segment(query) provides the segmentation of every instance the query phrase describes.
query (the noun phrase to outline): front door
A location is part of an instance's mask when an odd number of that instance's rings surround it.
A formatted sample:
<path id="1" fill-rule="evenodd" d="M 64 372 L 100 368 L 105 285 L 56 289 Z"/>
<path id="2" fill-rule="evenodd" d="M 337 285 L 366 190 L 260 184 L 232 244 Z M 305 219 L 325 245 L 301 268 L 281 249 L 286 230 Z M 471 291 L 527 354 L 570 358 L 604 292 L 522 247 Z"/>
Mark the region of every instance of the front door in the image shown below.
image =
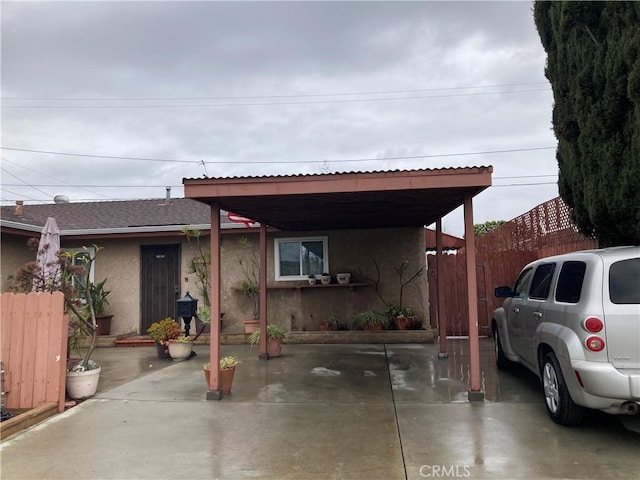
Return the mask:
<path id="1" fill-rule="evenodd" d="M 151 324 L 168 317 L 175 318 L 176 312 L 176 303 L 180 294 L 180 245 L 153 245 L 141 247 L 141 333 L 145 334 Z"/>

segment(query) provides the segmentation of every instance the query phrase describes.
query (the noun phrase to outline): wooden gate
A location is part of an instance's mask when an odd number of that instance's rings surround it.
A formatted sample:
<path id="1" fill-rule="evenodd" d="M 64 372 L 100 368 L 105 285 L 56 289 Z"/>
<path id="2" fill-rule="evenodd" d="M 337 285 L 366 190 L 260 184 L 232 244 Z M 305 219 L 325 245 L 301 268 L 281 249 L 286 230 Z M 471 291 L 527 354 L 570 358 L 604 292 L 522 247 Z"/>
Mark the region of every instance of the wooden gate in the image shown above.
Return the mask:
<path id="1" fill-rule="evenodd" d="M 57 403 L 58 412 L 64 411 L 68 326 L 68 319 L 64 312 L 64 295 L 60 292 L 50 293 L 34 292 L 26 294 L 3 293 L 1 299 L 0 358 L 3 362 L 5 373 L 6 405 L 7 409 L 32 409 L 48 403 Z"/>

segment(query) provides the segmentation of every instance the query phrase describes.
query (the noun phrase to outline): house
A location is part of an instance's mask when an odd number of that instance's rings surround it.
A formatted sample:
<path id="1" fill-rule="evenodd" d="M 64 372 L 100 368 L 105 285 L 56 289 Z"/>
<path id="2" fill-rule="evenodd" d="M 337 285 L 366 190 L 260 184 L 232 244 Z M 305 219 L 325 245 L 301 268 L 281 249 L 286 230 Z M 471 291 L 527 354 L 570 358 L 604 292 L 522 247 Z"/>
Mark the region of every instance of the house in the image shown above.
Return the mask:
<path id="1" fill-rule="evenodd" d="M 38 236 L 48 216 L 55 218 L 61 233 L 61 245 L 67 251 L 81 253 L 83 246 L 102 246 L 93 273 L 93 281 L 107 279 L 106 288 L 110 290 L 108 311 L 114 315 L 111 330 L 112 335 L 144 333 L 150 324 L 168 316 L 175 317 L 175 301 L 187 292 L 199 299 L 194 275 L 188 273 L 187 263 L 197 252 L 197 246 L 184 236 L 184 227 L 203 231 L 202 248 L 209 250 L 210 208 L 197 200 L 181 198 L 143 200 L 38 204 L 1 206 L 0 237 L 2 242 L 0 289 L 7 292 L 11 287 L 11 278 L 19 267 L 35 259 L 35 253 L 27 248 L 27 239 Z M 435 232 L 419 227 L 404 227 L 395 229 L 337 230 L 312 230 L 294 239 L 302 245 L 322 245 L 322 271 L 328 270 L 333 274 L 345 271 L 352 274 L 351 286 L 347 288 L 313 289 L 299 287 L 307 283 L 306 274 L 288 275 L 287 282 L 273 283 L 269 289 L 270 320 L 292 330 L 317 330 L 319 321 L 334 316 L 347 320 L 352 314 L 365 309 L 386 309 L 378 295 L 393 303 L 398 303 L 400 279 L 395 271 L 405 259 L 409 263 L 406 273 L 412 273 L 424 266 L 424 248 L 435 242 Z M 249 255 L 239 239 L 247 239 L 256 250 L 259 242 L 257 223 L 244 223 L 242 217 L 224 212 L 221 216 L 222 245 L 223 251 L 221 305 L 224 332 L 243 332 L 243 321 L 252 317 L 252 302 L 238 290 L 243 280 L 239 261 Z M 403 306 L 412 306 L 420 318 L 428 325 L 427 275 L 422 275 L 403 291 Z M 271 228 L 269 248 L 275 254 L 282 245 L 292 246 L 290 233 Z M 276 263 L 269 264 L 269 274 L 284 279 L 287 275 L 278 273 Z M 461 239 L 445 236 L 448 246 L 459 248 Z M 357 284 L 374 283 L 379 269 L 382 273 L 377 292 L 375 286 Z"/>

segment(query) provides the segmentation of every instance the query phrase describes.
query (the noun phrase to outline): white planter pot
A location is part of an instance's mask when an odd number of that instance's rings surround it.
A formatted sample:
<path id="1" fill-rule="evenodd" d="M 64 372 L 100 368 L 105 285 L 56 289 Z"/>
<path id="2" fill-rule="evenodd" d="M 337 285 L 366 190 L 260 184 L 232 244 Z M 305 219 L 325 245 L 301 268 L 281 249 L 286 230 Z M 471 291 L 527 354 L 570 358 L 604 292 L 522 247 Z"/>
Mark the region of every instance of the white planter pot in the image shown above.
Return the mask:
<path id="1" fill-rule="evenodd" d="M 331 276 L 329 275 L 325 275 L 327 276 L 322 276 L 320 277 L 321 281 L 321 284 L 325 285 L 331 283 Z"/>
<path id="2" fill-rule="evenodd" d="M 190 357 L 193 345 L 193 342 L 173 342 L 168 344 L 169 353 L 174 361 L 181 361 L 185 360 Z"/>
<path id="3" fill-rule="evenodd" d="M 347 284 L 350 282 L 351 274 L 349 273 L 338 273 L 336 276 L 337 280 L 339 284 Z"/>
<path id="4" fill-rule="evenodd" d="M 82 399 L 91 397 L 96 393 L 100 375 L 101 367 L 98 368 L 81 372 L 66 372 L 66 388 L 68 396 L 74 399 Z"/>

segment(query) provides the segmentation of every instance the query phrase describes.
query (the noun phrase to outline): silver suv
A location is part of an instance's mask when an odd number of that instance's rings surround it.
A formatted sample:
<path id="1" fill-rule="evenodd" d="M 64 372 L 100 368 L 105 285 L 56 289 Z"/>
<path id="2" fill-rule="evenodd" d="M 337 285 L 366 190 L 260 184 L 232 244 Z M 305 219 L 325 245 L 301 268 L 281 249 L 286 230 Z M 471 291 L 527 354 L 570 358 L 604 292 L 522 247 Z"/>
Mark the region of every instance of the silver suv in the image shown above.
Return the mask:
<path id="1" fill-rule="evenodd" d="M 584 408 L 598 409 L 608 413 L 634 415 L 640 411 L 640 247 L 618 247 L 606 249 L 583 251 L 535 260 L 523 269 L 513 287 L 499 287 L 495 289 L 496 296 L 506 298 L 502 307 L 493 312 L 492 323 L 497 365 L 502 369 L 509 366 L 510 362 L 519 362 L 538 375 L 542 383 L 548 413 L 555 422 L 566 425 L 577 424 L 582 420 Z"/>

